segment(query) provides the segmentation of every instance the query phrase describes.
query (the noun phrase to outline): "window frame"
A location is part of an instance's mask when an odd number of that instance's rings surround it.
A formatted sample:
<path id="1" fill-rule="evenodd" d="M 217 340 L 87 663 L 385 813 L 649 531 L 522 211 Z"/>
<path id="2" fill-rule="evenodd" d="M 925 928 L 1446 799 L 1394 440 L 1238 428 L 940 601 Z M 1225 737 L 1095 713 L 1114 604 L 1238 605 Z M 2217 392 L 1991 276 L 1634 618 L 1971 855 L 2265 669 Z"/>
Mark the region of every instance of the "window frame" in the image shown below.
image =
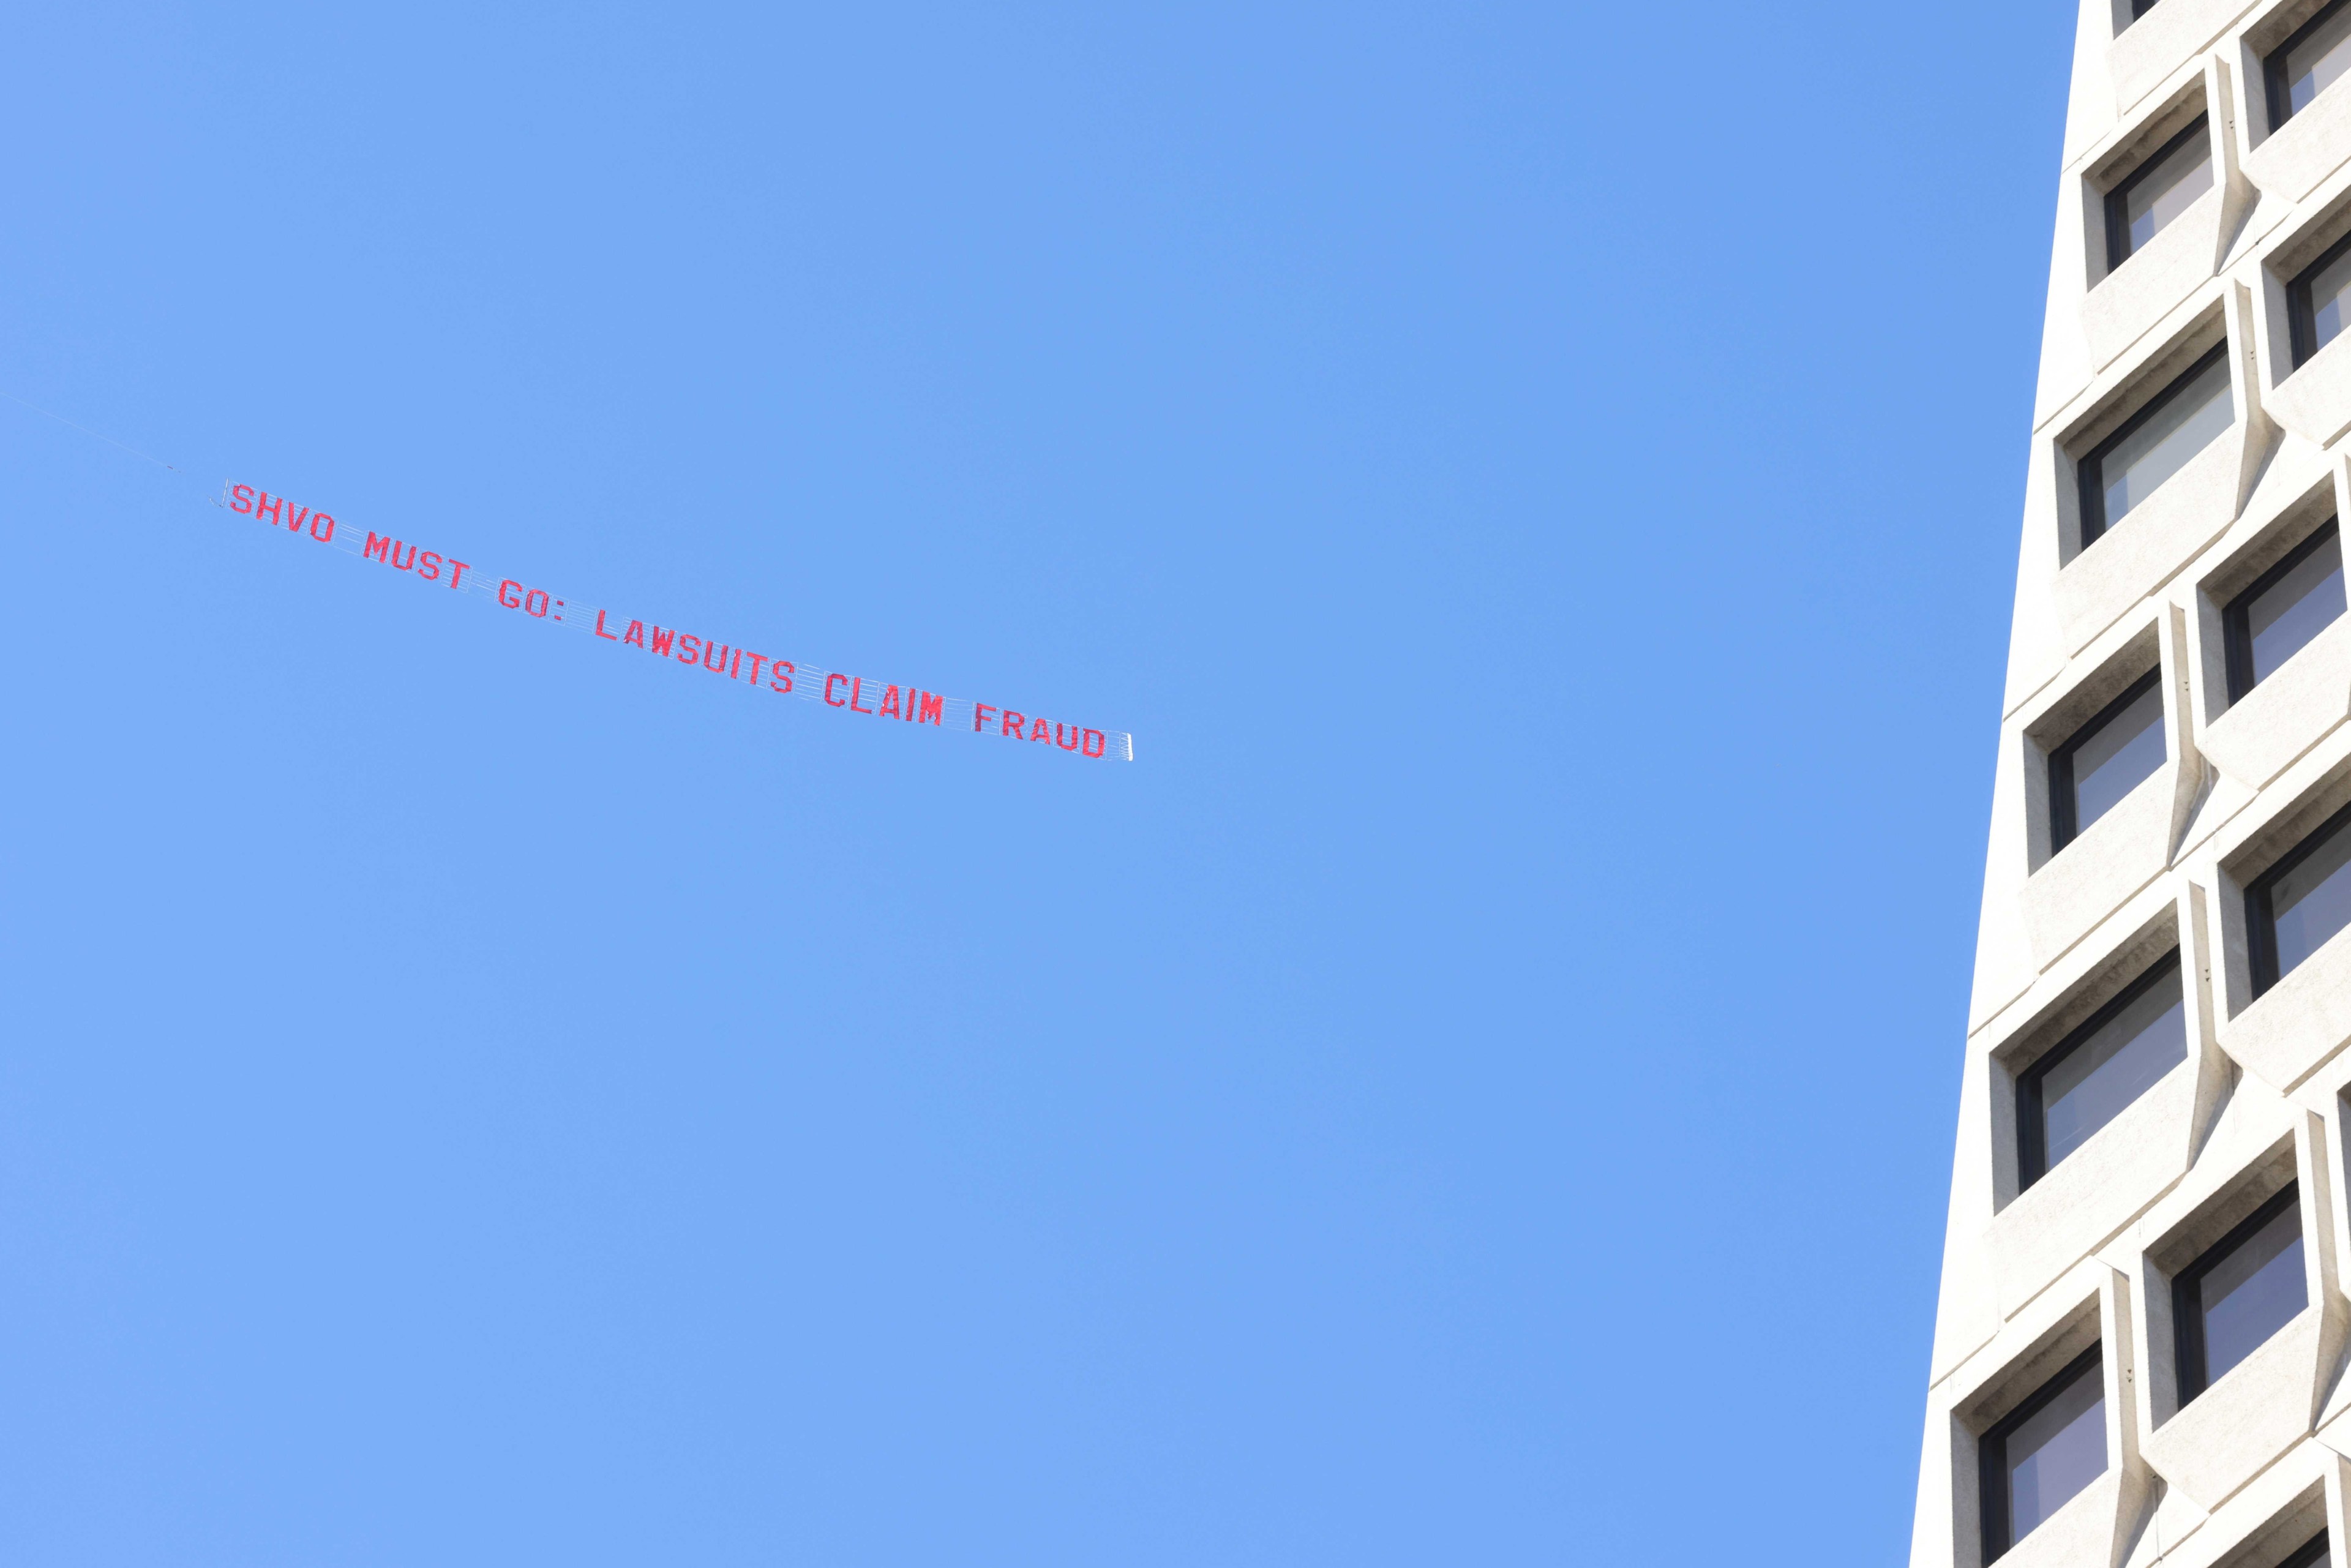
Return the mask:
<path id="1" fill-rule="evenodd" d="M 2210 142 L 2210 112 L 2200 111 L 2190 124 L 2139 162 L 2133 171 L 2105 193 L 2105 204 L 2107 270 L 2109 276 L 2136 252 L 2126 247 L 2128 226 L 2126 204 L 2130 194 L 2146 177 L 2193 137 L 2201 135 L 2206 139 L 2208 161 L 2212 152 Z"/>
<path id="2" fill-rule="evenodd" d="M 2251 882 L 2245 889 L 2245 924 L 2252 998 L 2257 999 L 2280 981 L 2272 897 L 2276 882 L 2294 869 L 2336 831 L 2351 826 L 2351 805 L 2346 805 L 2303 835 L 2294 847 Z"/>
<path id="3" fill-rule="evenodd" d="M 2035 1391 L 1978 1438 L 1979 1500 L 1983 1547 L 1982 1561 L 1988 1564 L 2015 1547 L 2008 1494 L 2007 1438 L 2024 1422 L 2073 1386 L 2077 1378 L 2085 1375 L 2102 1376 L 2103 1339 L 2051 1375 Z M 2114 1464 L 2109 1453 L 2108 1469 Z"/>
<path id="4" fill-rule="evenodd" d="M 2168 976 L 2181 972 L 2181 950 L 2177 945 L 2157 959 L 2015 1077 L 2014 1087 L 2017 1121 L 2018 1190 L 2020 1195 L 2047 1176 L 2052 1166 L 2047 1158 L 2046 1132 L 2043 1086 L 2047 1073 L 2084 1046 L 2095 1032 L 2145 995 Z"/>
<path id="5" fill-rule="evenodd" d="M 2330 540 L 2340 537 L 2339 518 L 2331 516 L 2289 552 L 2231 600 L 2222 611 L 2223 639 L 2228 701 L 2231 706 L 2256 689 L 2250 617 L 2252 603 Z M 2344 243 L 2351 246 L 2351 235 Z"/>
<path id="6" fill-rule="evenodd" d="M 2264 56 L 2262 65 L 2270 132 L 2274 135 L 2293 116 L 2285 75 L 2287 57 L 2293 49 L 2343 9 L 2351 0 L 2331 0 Z"/>
<path id="7" fill-rule="evenodd" d="M 2178 1388 L 2178 1406 L 2183 1408 L 2211 1386 L 2207 1372 L 2207 1347 L 2204 1342 L 2201 1290 L 2201 1280 L 2262 1228 L 2299 1203 L 2298 1179 L 2292 1180 L 2176 1275 L 2172 1281 L 2175 1377 Z"/>
<path id="8" fill-rule="evenodd" d="M 2069 736 L 2047 753 L 2052 858 L 2079 837 L 2078 808 L 2073 760 L 2078 748 L 2162 679 L 2162 668 L 2159 664 L 2137 679 L 2118 695 L 2075 727 Z M 2158 721 L 2168 725 L 2169 715 L 2163 714 Z"/>
<path id="9" fill-rule="evenodd" d="M 2075 462 L 2080 509 L 2081 550 L 2086 550 L 2115 526 L 2105 516 L 2103 462 L 2116 448 L 2157 416 L 2217 361 L 2224 361 L 2230 346 L 2225 332 L 2220 341 L 2181 370 L 2147 402 Z M 2234 404 L 2236 393 L 2232 383 L 2229 393 Z M 2351 4 L 2351 0 L 2336 0 L 2336 4 Z"/>
<path id="10" fill-rule="evenodd" d="M 2322 347 L 2315 342 L 2314 308 L 2310 291 L 2316 275 L 2351 251 L 2351 232 L 2347 232 L 2294 276 L 2287 284 L 2287 308 L 2292 370 L 2298 370 L 2313 357 Z"/>

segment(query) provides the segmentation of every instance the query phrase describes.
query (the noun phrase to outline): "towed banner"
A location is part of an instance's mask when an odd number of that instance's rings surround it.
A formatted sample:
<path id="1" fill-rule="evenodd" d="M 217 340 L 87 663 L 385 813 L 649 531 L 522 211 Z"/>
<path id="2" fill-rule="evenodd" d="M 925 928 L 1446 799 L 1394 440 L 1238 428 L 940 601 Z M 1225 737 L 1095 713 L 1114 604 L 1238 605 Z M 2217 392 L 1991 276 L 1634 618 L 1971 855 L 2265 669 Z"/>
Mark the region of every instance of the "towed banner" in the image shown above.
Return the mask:
<path id="1" fill-rule="evenodd" d="M 1068 725 L 997 705 L 945 696 L 909 685 L 876 680 L 869 691 L 863 677 L 767 653 L 552 596 L 549 591 L 409 541 L 340 524 L 332 515 L 311 510 L 251 486 L 228 482 L 215 504 L 277 528 L 462 593 L 473 594 L 529 618 L 590 632 L 597 639 L 718 674 L 758 690 L 821 703 L 838 710 L 903 723 L 1040 743 L 1082 758 L 1133 761 L 1131 734 Z"/>

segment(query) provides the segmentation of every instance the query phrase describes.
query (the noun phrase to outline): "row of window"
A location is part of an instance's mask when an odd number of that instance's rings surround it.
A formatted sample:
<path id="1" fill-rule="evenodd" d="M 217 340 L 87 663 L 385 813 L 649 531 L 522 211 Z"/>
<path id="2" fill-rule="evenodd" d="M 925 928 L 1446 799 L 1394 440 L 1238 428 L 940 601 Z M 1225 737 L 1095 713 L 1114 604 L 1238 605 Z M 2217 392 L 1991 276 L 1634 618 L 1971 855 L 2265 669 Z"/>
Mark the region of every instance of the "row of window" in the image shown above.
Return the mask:
<path id="1" fill-rule="evenodd" d="M 1984 1563 L 1990 1564 L 2104 1473 L 2109 1462 L 2105 1438 L 2102 1345 L 2095 1345 L 2062 1370 L 1979 1440 Z M 2275 1218 L 2262 1222 L 2267 1228 L 2252 1239 L 2236 1239 L 2226 1266 L 2250 1270 L 2220 1301 L 2232 1317 L 2217 1332 L 2240 1336 L 2257 1321 L 2275 1316 L 2290 1300 L 2293 1307 L 2260 1335 L 2262 1341 L 2304 1306 L 2298 1221 L 2291 1237 L 2280 1244 Z M 2277 1563 L 2276 1568 L 2318 1568 L 2329 1562 L 2328 1533 L 2323 1529 Z M 2209 1311 L 2193 1318 L 2199 1336 L 2211 1337 Z"/>
<path id="2" fill-rule="evenodd" d="M 2307 1307 L 2297 1189 L 2291 1185 L 2174 1281 L 2177 1362 L 2183 1406 L 2252 1353 Z M 1982 1436 L 1979 1448 L 1986 1563 L 1997 1558 L 2105 1472 L 2107 1465 L 2101 1345 L 2095 1345 L 2063 1369 Z M 2278 1566 L 2292 1568 L 2325 1561 L 2326 1537 L 2323 1531 Z"/>
<path id="3" fill-rule="evenodd" d="M 2145 399 L 2131 417 L 2085 452 L 2074 452 L 2080 497 L 2079 549 L 2086 549 L 2236 421 L 2225 340 Z M 2200 115 L 2106 193 L 2106 233 L 2110 267 L 2121 265 L 2211 186 L 2211 159 L 2208 117 Z M 2351 318 L 2351 228 L 2283 282 L 2290 371 L 2298 369 L 2338 337 Z M 2337 0 L 2328 10 L 2351 32 L 2351 0 Z"/>
<path id="4" fill-rule="evenodd" d="M 2264 99 L 2270 131 L 2273 133 L 2351 68 L 2351 5 L 2335 0 L 2272 49 L 2263 58 Z M 2135 22 L 2155 7 L 2158 0 L 2130 0 L 2128 21 Z"/>
<path id="5" fill-rule="evenodd" d="M 2164 389 L 2086 456 L 2077 456 L 2082 502 L 2078 547 L 2085 549 L 2234 419 L 2224 352 L 2218 348 Z M 2117 178 L 2102 175 L 2105 271 L 2109 276 L 2210 191 L 2215 180 L 2211 116 L 2200 112 Z M 2351 0 L 2333 0 L 2267 54 L 2264 67 L 2270 129 L 2276 130 L 2351 68 Z M 2291 368 L 2298 368 L 2339 335 L 2351 308 L 2351 233 L 2347 233 L 2284 282 Z M 2176 105 L 2157 112 L 2158 123 L 2181 111 Z"/>
<path id="6" fill-rule="evenodd" d="M 2168 1348 L 2179 1411 L 2187 1408 L 2311 1306 L 2302 1249 L 2302 1184 L 2291 1179 L 2170 1277 L 2173 1340 Z M 2106 1408 L 2101 1344 L 2094 1344 L 2002 1415 L 1977 1438 L 1977 1479 L 1985 1563 L 1991 1563 L 2106 1471 Z M 2180 1061 L 2179 966 L 2173 954 L 2118 1004 L 2143 1030 L 2164 1039 L 2155 1061 Z M 2277 1568 L 2298 1568 L 2325 1561 L 2325 1531 L 2283 1559 Z"/>
<path id="7" fill-rule="evenodd" d="M 2189 1058 L 2182 970 L 2177 948 L 2149 967 L 2015 1079 L 2020 1188 L 2032 1185 Z M 2298 1186 L 2292 1182 L 2173 1277 L 2173 1364 L 2181 1406 L 2190 1403 L 2307 1307 Z M 2106 1470 L 2103 1346 L 2094 1345 L 2013 1407 L 1978 1440 L 1984 1562 L 1996 1559 Z M 2225 340 L 2178 376 L 2078 461 L 2082 549 L 2093 543 L 2235 422 Z M 2340 530 L 2331 518 L 2228 604 L 2222 613 L 2229 701 L 2239 700 L 2346 612 Z M 2048 753 L 2052 851 L 2060 850 L 2162 766 L 2166 754 L 2160 670 L 2150 670 Z M 2254 994 L 2259 995 L 2351 920 L 2351 807 L 2307 836 L 2245 890 Z M 2213 186 L 2210 116 L 2199 115 L 2105 193 L 2105 261 L 2111 273 Z M 2268 128 L 2273 132 L 2351 68 L 2351 0 L 2334 0 L 2264 58 Z M 2351 234 L 2287 281 L 2290 351 L 2295 369 L 2339 335 L 2351 305 Z M 2285 1556 L 2275 1568 L 2314 1568 L 2329 1561 L 2324 1530 Z M 2133 21 L 2158 0 L 2128 0 Z"/>
<path id="8" fill-rule="evenodd" d="M 2347 606 L 2343 552 L 2337 524 L 2331 517 L 2229 601 L 2220 613 L 2228 702 L 2239 702 L 2344 614 Z M 2162 767 L 2167 752 L 2159 667 L 2146 674 L 2047 751 L 2051 853 L 2061 851 Z"/>
<path id="9" fill-rule="evenodd" d="M 2147 968 L 2015 1078 L 2018 1191 L 2034 1185 L 2189 1057 L 2181 969 L 2177 949 Z M 2247 886 L 2244 900 L 2252 990 L 2260 996 L 2351 923 L 2351 806 L 2325 821 Z"/>
<path id="10" fill-rule="evenodd" d="M 2082 549 L 2087 549 L 2235 423 L 2236 417 L 2224 340 L 2154 393 L 2126 421 L 2077 459 Z M 2351 314 L 2351 234 L 2347 234 L 2287 286 L 2293 360 L 2296 368 L 2339 335 Z"/>
<path id="11" fill-rule="evenodd" d="M 2200 114 L 2105 194 L 2107 272 L 2111 275 L 2212 187 L 2212 161 L 2209 116 Z M 2346 295 L 2351 295 L 2351 234 L 2347 234 L 2286 281 L 2291 364 L 2297 369 L 2341 333 L 2346 312 Z M 2336 0 L 2345 27 L 2351 28 L 2351 0 Z M 2189 377 L 2208 368 L 2200 363 Z"/>
<path id="12" fill-rule="evenodd" d="M 2091 1014 L 2013 1075 L 2018 1191 L 2039 1182 L 2190 1058 L 2182 958 L 2176 946 L 2144 967 Z M 2173 1333 L 2169 1352 L 2179 1407 L 2188 1406 L 2308 1307 L 2298 1182 L 2290 1180 L 2170 1276 Z M 1992 1561 L 2105 1471 L 2107 1462 L 2099 1349 L 2095 1346 L 2017 1404 L 1980 1435 L 1978 1453 L 1985 1563 Z M 2257 996 L 2351 924 L 2351 806 L 2315 827 L 2245 887 L 2243 911 Z M 2260 633 L 2285 618 L 2261 614 L 2261 595 L 2304 576 L 2335 537 L 2332 524 L 2292 553 L 2246 595 L 2252 607 L 2231 606 L 2254 679 L 2275 668 L 2274 649 Z M 2153 687 L 2143 679 L 2085 728 L 2129 731 Z M 2095 779 L 2147 732 L 2144 725 L 2120 740 L 2081 748 L 2104 760 L 2087 771 Z M 2325 1562 L 2323 1538 L 2283 1560 L 2281 1568 Z M 2342 614 L 2339 553 L 2330 570 L 2337 585 L 2332 618 Z M 2160 714 L 2152 720 L 2160 757 Z"/>

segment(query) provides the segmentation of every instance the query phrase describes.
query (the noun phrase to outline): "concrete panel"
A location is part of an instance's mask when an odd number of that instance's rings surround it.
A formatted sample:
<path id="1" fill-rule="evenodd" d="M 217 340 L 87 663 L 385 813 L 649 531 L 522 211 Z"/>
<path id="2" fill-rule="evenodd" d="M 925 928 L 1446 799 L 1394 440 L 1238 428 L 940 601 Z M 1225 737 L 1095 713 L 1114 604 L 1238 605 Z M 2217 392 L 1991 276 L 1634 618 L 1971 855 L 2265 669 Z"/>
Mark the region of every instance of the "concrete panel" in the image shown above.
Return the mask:
<path id="1" fill-rule="evenodd" d="M 2312 1429 L 2322 1314 L 2312 1306 L 2142 1441 L 2142 1452 L 2152 1469 L 2209 1511 L 2220 1505 Z"/>
<path id="2" fill-rule="evenodd" d="M 2056 597 L 2064 651 L 2070 656 L 2078 653 L 2132 607 L 2163 586 L 2201 549 L 2224 533 L 2236 514 L 2244 422 L 2240 423 L 2208 445 L 2106 534 L 2064 566 L 2058 575 Z"/>
<path id="3" fill-rule="evenodd" d="M 2341 90 L 2325 90 L 2242 160 L 2246 177 L 2265 194 L 2298 203 L 2330 174 L 2351 160 L 2351 85 Z"/>
<path id="4" fill-rule="evenodd" d="M 2177 1488 L 2168 1488 L 2147 1544 L 2151 1560 L 2166 1561 L 2171 1568 L 2199 1568 L 2274 1563 L 2330 1522 L 2330 1473 L 2340 1468 L 2334 1457 L 2315 1443 L 2304 1443 L 2208 1515 Z"/>
<path id="5" fill-rule="evenodd" d="M 2030 877 L 2022 899 L 2037 968 L 2046 967 L 2166 869 L 2174 789 L 2168 770 L 2158 769 Z"/>
<path id="6" fill-rule="evenodd" d="M 2351 427 L 2351 340 L 2339 338 L 2325 347 L 2264 396 L 2265 410 L 2286 430 L 2321 446 L 2330 443 Z"/>
<path id="7" fill-rule="evenodd" d="M 2272 1568 L 2323 1519 L 2334 1540 L 2332 1568 L 2350 1568 L 2351 1303 L 2339 1279 L 2351 1231 L 2341 1200 L 2351 1123 L 2351 937 L 2332 941 L 2262 998 L 2250 997 L 2236 867 L 2257 866 L 2303 814 L 2336 798 L 2351 746 L 2351 622 L 2331 628 L 2241 703 L 2226 703 L 2218 605 L 2323 504 L 2351 510 L 2351 350 L 2334 345 L 2292 373 L 2281 280 L 2351 215 L 2351 84 L 2335 84 L 2266 138 L 2262 60 L 2315 0 L 2162 0 L 2134 20 L 2128 0 L 2084 0 L 2078 7 L 2022 510 L 2017 574 L 1911 1555 L 1913 1568 L 1982 1568 L 1976 1511 L 1975 1437 L 2094 1338 L 2106 1348 L 2108 1473 L 2001 1559 L 2002 1568 Z M 2189 986 L 2192 1057 L 2028 1192 L 2015 1193 L 2011 1054 L 2043 1044 L 2158 929 L 2174 908 Z M 2310 1310 L 2183 1409 L 2170 1378 L 2169 1271 L 2231 1217 L 2231 1191 L 2280 1180 L 2287 1158 L 2304 1196 Z M 2092 691 L 2150 625 L 2172 683 L 2166 768 L 2060 854 L 2049 856 L 2035 768 L 2066 694 Z M 2074 551 L 2072 451 L 2111 426 L 2127 398 L 2225 330 L 2238 423 L 2093 547 Z M 2212 124 L 2215 187 L 2136 257 L 2106 276 L 2095 193 L 2199 94 Z"/>
<path id="8" fill-rule="evenodd" d="M 2351 1040 L 2351 931 L 2340 933 L 2237 1016 L 2220 1022 L 2218 1042 L 2224 1052 L 2281 1093 L 2291 1091 Z"/>
<path id="9" fill-rule="evenodd" d="M 2079 1568 L 2083 1564 L 2110 1563 L 2122 1500 L 2122 1475 L 2110 1456 L 2107 1473 L 2075 1496 L 1998 1560 L 2003 1568 Z"/>
<path id="10" fill-rule="evenodd" d="M 2201 740 L 2202 754 L 2231 778 L 2259 789 L 2351 716 L 2351 616 L 2345 616 L 2207 727 Z"/>
<path id="11" fill-rule="evenodd" d="M 2217 184 L 2086 294 L 2082 306 L 2083 325 L 2094 368 L 2102 371 L 2161 322 L 2215 275 L 2223 192 Z"/>
<path id="12" fill-rule="evenodd" d="M 2131 1220 L 2150 1202 L 2179 1178 L 2189 1166 L 2197 1083 L 2193 1051 L 2166 1078 L 2001 1210 L 1987 1230 L 1986 1249 L 1996 1277 L 2001 1316 L 2010 1317 Z"/>
<path id="13" fill-rule="evenodd" d="M 2172 78 L 2185 61 L 2215 38 L 2250 6 L 2247 0 L 2167 0 L 2133 23 L 2107 47 L 2107 63 L 2118 108 L 2126 115 L 2136 110 L 2141 99 Z"/>

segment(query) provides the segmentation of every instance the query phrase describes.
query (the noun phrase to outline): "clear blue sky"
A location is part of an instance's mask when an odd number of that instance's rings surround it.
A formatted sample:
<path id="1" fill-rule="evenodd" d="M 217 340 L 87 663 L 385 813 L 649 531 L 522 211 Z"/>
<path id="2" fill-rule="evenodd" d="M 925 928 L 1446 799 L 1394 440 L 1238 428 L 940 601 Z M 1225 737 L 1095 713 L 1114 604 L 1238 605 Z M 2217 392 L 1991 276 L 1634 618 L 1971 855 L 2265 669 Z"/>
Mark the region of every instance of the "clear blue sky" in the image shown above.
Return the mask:
<path id="1" fill-rule="evenodd" d="M 300 8 L 91 5 L 19 14 L 1 117 L 0 386 L 193 470 L 201 486 L 0 403 L 10 507 L 0 918 L 0 1552 L 24 1564 L 968 1564 L 1878 1563 L 1907 1551 L 2072 25 L 2064 5 L 1701 5 L 404 7 L 365 20 Z M 874 725 L 619 653 L 228 517 L 199 494 L 231 475 L 572 591 L 777 652 L 1134 731 L 1133 767 Z"/>

